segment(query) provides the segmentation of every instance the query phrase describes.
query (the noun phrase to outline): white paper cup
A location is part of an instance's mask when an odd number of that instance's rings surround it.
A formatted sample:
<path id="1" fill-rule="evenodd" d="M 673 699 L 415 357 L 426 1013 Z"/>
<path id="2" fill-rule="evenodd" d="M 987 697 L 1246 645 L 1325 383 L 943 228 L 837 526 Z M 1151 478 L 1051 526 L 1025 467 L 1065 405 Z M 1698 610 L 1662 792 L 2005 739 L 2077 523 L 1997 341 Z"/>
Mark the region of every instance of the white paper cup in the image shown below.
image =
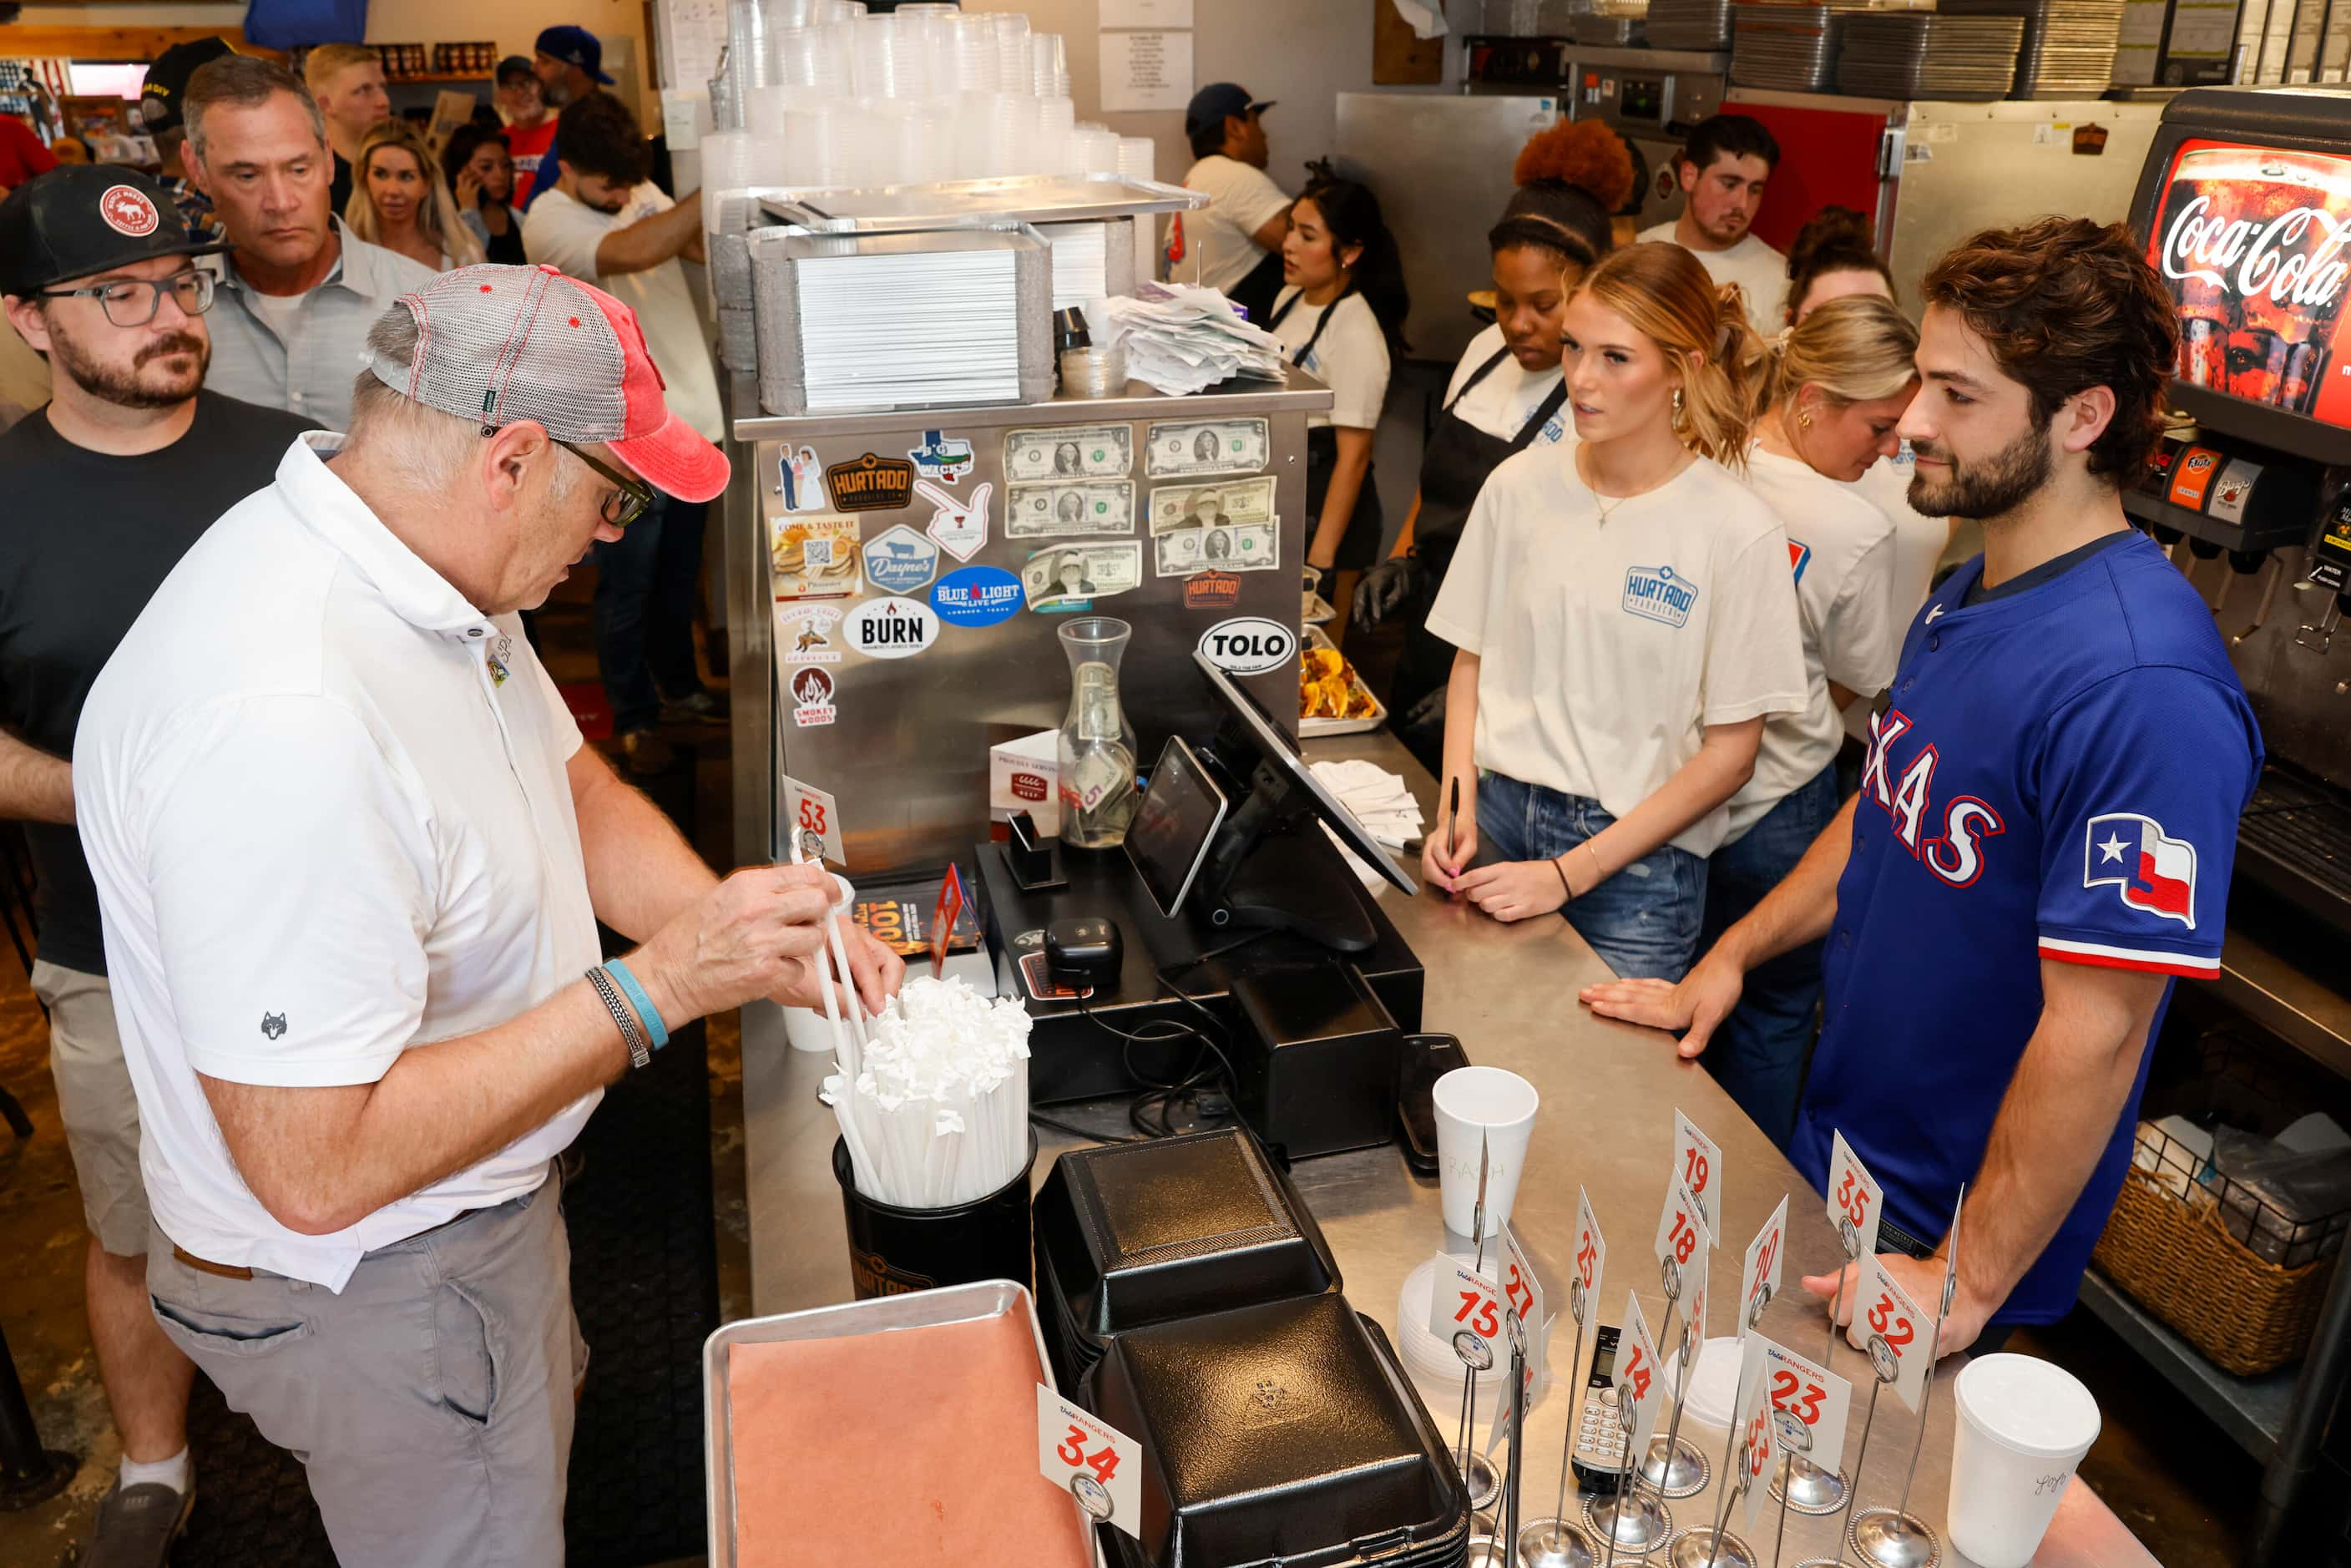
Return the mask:
<path id="1" fill-rule="evenodd" d="M 1955 1379 L 1955 1445 L 1948 1505 L 1948 1527 L 1954 1549 L 1985 1568 L 2024 1568 L 2032 1559 L 2078 1464 L 2101 1430 L 2101 1416 L 2094 1397 L 2076 1377 L 2049 1361 L 2017 1354 L 1995 1354 L 1972 1360 Z"/>
<path id="2" fill-rule="evenodd" d="M 1510 1217 L 1540 1099 L 1532 1084 L 1516 1073 L 1492 1067 L 1470 1066 L 1450 1071 L 1437 1081 L 1432 1096 L 1440 1156 L 1440 1189 L 1445 1223 L 1450 1231 L 1473 1239 L 1479 1185 L 1481 1136 L 1488 1160 L 1484 1237 L 1494 1238 Z"/>

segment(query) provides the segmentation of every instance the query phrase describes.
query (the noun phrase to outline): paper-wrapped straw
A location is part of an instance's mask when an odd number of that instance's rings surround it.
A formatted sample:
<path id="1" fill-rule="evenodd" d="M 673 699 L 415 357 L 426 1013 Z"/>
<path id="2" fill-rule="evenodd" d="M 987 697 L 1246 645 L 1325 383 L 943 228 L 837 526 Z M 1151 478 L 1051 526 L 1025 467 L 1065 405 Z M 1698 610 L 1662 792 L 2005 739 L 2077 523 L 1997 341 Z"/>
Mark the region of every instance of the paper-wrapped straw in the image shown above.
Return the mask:
<path id="1" fill-rule="evenodd" d="M 960 978 L 944 981 L 923 977 L 910 982 L 872 1023 L 859 1071 L 827 1078 L 821 1097 L 833 1107 L 851 1151 L 859 1191 L 876 1201 L 914 1209 L 950 1207 L 984 1198 L 1015 1178 L 1027 1162 L 1029 1016 L 1018 1003 L 983 998 Z"/>

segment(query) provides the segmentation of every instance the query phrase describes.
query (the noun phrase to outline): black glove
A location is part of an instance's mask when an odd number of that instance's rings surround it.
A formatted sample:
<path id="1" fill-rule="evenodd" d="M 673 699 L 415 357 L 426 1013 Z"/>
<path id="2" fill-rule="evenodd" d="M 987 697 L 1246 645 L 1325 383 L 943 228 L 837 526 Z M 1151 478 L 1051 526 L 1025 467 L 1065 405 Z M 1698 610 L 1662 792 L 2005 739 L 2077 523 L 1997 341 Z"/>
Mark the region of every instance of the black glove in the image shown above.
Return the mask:
<path id="1" fill-rule="evenodd" d="M 1402 718 L 1401 724 L 1395 727 L 1399 733 L 1407 733 L 1418 730 L 1425 727 L 1434 727 L 1441 733 L 1447 709 L 1447 686 L 1440 685 L 1416 703 Z"/>
<path id="2" fill-rule="evenodd" d="M 1369 632 L 1420 591 L 1426 571 L 1416 555 L 1408 554 L 1384 559 L 1368 570 L 1358 585 L 1352 605 L 1352 618 L 1356 628 Z"/>

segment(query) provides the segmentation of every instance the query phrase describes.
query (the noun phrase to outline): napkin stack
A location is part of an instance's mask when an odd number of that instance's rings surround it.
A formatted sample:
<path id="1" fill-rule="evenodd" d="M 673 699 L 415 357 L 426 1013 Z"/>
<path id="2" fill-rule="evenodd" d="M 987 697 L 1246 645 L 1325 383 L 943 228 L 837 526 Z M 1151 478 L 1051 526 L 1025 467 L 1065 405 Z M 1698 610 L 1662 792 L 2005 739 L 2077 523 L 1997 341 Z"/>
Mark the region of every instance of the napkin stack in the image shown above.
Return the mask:
<path id="1" fill-rule="evenodd" d="M 1279 382 L 1285 378 L 1280 341 L 1242 318 L 1230 300 L 1216 288 L 1138 283 L 1134 297 L 1088 300 L 1084 309 L 1094 348 L 1124 347 L 1129 375 L 1168 395 L 1188 395 L 1236 376 Z"/>
<path id="2" fill-rule="evenodd" d="M 1399 850 L 1422 833 L 1424 816 L 1404 779 L 1364 759 L 1316 760 L 1309 765 L 1315 777 L 1332 796 L 1351 811 L 1374 838 L 1385 846 Z M 1369 888 L 1377 889 L 1384 881 L 1342 843 L 1352 867 Z"/>

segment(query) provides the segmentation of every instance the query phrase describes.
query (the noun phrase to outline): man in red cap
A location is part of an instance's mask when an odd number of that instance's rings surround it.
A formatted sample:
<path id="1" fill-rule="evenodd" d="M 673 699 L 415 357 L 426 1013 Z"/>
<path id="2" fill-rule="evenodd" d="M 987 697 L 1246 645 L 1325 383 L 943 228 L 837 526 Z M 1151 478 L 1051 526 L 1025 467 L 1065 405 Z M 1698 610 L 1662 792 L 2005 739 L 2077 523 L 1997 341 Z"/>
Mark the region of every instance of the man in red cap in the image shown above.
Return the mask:
<path id="1" fill-rule="evenodd" d="M 611 1081 L 667 1041 L 669 1029 L 757 998 L 821 1006 L 829 879 L 814 868 L 756 867 L 719 882 L 659 812 L 585 746 L 517 623 L 599 539 L 617 538 L 659 489 L 705 501 L 726 484 L 727 460 L 672 413 L 633 316 L 619 300 L 549 269 L 476 266 L 402 297 L 369 334 L 348 436 L 308 434 L 287 449 L 274 483 L 226 514 L 163 586 L 94 685 L 75 740 L 75 803 L 102 912 L 119 1019 L 142 1113 L 152 1215 L 148 1287 L 163 1330 L 273 1441 L 302 1454 L 339 1562 L 357 1565 L 559 1562 L 574 1394 L 586 1361 L 569 1305 L 568 1248 L 549 1173 Z M 849 982 L 877 1009 L 904 971 L 884 948 L 856 937 Z M 600 963 L 599 921 L 642 946 Z"/>

